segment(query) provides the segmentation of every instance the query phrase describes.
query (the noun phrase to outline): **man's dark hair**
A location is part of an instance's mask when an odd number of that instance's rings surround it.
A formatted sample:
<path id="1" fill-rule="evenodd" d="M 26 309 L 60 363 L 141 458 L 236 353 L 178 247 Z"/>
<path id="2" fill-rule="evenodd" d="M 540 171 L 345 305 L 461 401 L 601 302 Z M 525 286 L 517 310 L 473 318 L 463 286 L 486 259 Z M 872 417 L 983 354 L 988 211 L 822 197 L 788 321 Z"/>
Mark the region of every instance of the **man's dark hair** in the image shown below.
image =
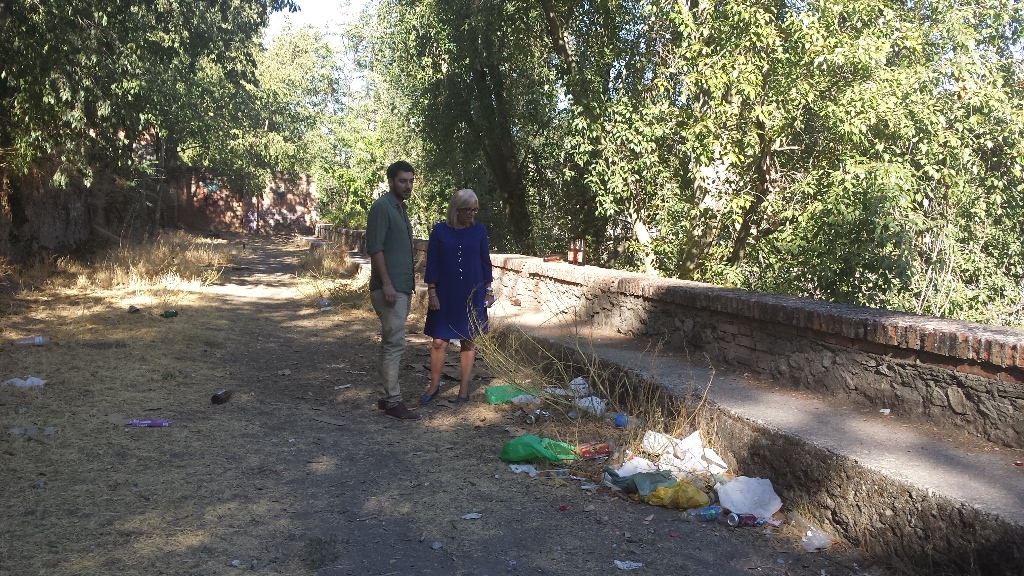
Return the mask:
<path id="1" fill-rule="evenodd" d="M 415 173 L 413 167 L 409 162 L 402 160 L 392 163 L 387 169 L 386 175 L 389 180 L 394 178 L 401 172 L 406 172 Z"/>

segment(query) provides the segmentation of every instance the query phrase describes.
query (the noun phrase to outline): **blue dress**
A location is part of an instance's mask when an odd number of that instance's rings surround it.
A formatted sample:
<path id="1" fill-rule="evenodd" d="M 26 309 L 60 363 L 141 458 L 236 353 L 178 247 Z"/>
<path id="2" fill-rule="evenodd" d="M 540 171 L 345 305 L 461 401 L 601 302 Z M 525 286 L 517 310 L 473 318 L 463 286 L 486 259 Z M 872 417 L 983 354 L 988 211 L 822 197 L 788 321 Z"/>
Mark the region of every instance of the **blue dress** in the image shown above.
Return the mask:
<path id="1" fill-rule="evenodd" d="M 445 222 L 440 222 L 430 231 L 424 282 L 435 285 L 435 292 L 440 305 L 440 310 L 427 310 L 424 333 L 434 338 L 443 340 L 471 338 L 474 333 L 487 333 L 487 311 L 485 307 L 485 285 L 493 280 L 486 227 L 478 223 L 463 229 L 452 228 Z M 470 308 L 475 320 L 470 322 Z"/>

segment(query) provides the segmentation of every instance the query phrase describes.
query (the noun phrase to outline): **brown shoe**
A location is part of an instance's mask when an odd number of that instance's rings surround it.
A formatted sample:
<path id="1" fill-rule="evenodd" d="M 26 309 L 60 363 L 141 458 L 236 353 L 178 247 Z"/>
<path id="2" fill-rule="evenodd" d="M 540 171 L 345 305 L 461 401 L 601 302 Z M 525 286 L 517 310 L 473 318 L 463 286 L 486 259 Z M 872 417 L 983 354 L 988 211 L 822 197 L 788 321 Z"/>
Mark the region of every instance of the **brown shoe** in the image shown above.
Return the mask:
<path id="1" fill-rule="evenodd" d="M 384 409 L 385 415 L 401 420 L 416 420 L 420 418 L 420 415 L 412 411 L 406 406 L 404 402 L 400 402 L 394 406 Z"/>

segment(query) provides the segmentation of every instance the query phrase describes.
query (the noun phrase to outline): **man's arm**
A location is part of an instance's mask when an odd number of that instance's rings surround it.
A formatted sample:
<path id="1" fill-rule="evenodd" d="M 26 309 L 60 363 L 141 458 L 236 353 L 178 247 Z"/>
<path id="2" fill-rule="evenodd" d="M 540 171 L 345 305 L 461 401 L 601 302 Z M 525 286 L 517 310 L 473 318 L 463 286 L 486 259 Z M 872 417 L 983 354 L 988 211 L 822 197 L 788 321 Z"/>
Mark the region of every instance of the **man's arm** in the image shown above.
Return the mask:
<path id="1" fill-rule="evenodd" d="M 397 294 L 392 284 L 386 265 L 383 250 L 370 254 L 371 266 L 371 273 L 376 275 L 382 281 L 385 302 L 392 306 L 396 303 Z"/>

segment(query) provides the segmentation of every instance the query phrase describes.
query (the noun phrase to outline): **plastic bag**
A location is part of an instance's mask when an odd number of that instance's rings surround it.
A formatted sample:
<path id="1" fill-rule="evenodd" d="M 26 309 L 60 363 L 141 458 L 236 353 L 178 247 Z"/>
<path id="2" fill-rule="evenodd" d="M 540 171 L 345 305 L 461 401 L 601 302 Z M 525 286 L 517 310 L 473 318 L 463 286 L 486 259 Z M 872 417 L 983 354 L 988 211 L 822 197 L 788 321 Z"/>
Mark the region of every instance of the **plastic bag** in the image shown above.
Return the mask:
<path id="1" fill-rule="evenodd" d="M 813 527 L 807 530 L 801 541 L 801 545 L 807 552 L 812 552 L 830 547 L 832 543 L 831 537 L 827 534 Z"/>
<path id="2" fill-rule="evenodd" d="M 518 462 L 542 459 L 551 461 L 574 460 L 579 459 L 573 445 L 545 438 L 541 438 L 531 434 L 527 434 L 507 441 L 501 448 L 500 459 L 506 462 Z"/>
<path id="3" fill-rule="evenodd" d="M 710 499 L 708 495 L 698 488 L 683 480 L 670 487 L 659 486 L 649 494 L 645 500 L 648 504 L 682 510 L 692 508 L 702 508 L 710 504 Z"/>
<path id="4" fill-rule="evenodd" d="M 486 400 L 489 404 L 500 404 L 509 402 L 514 398 L 526 394 L 523 389 L 510 385 L 496 385 L 484 388 Z"/>
<path id="5" fill-rule="evenodd" d="M 642 497 L 645 497 L 659 487 L 670 487 L 678 482 L 670 473 L 662 471 L 639 473 L 628 476 L 621 476 L 615 471 L 606 467 L 605 471 L 613 485 L 629 495 L 635 493 Z"/>
<path id="6" fill-rule="evenodd" d="M 781 498 L 774 492 L 771 482 L 767 479 L 740 476 L 724 484 L 719 484 L 716 488 L 722 506 L 737 514 L 752 514 L 760 518 L 768 518 L 780 509 L 782 505 Z"/>
<path id="7" fill-rule="evenodd" d="M 606 411 L 607 405 L 607 401 L 596 396 L 589 396 L 577 399 L 575 402 L 576 406 L 594 414 L 600 416 Z"/>

